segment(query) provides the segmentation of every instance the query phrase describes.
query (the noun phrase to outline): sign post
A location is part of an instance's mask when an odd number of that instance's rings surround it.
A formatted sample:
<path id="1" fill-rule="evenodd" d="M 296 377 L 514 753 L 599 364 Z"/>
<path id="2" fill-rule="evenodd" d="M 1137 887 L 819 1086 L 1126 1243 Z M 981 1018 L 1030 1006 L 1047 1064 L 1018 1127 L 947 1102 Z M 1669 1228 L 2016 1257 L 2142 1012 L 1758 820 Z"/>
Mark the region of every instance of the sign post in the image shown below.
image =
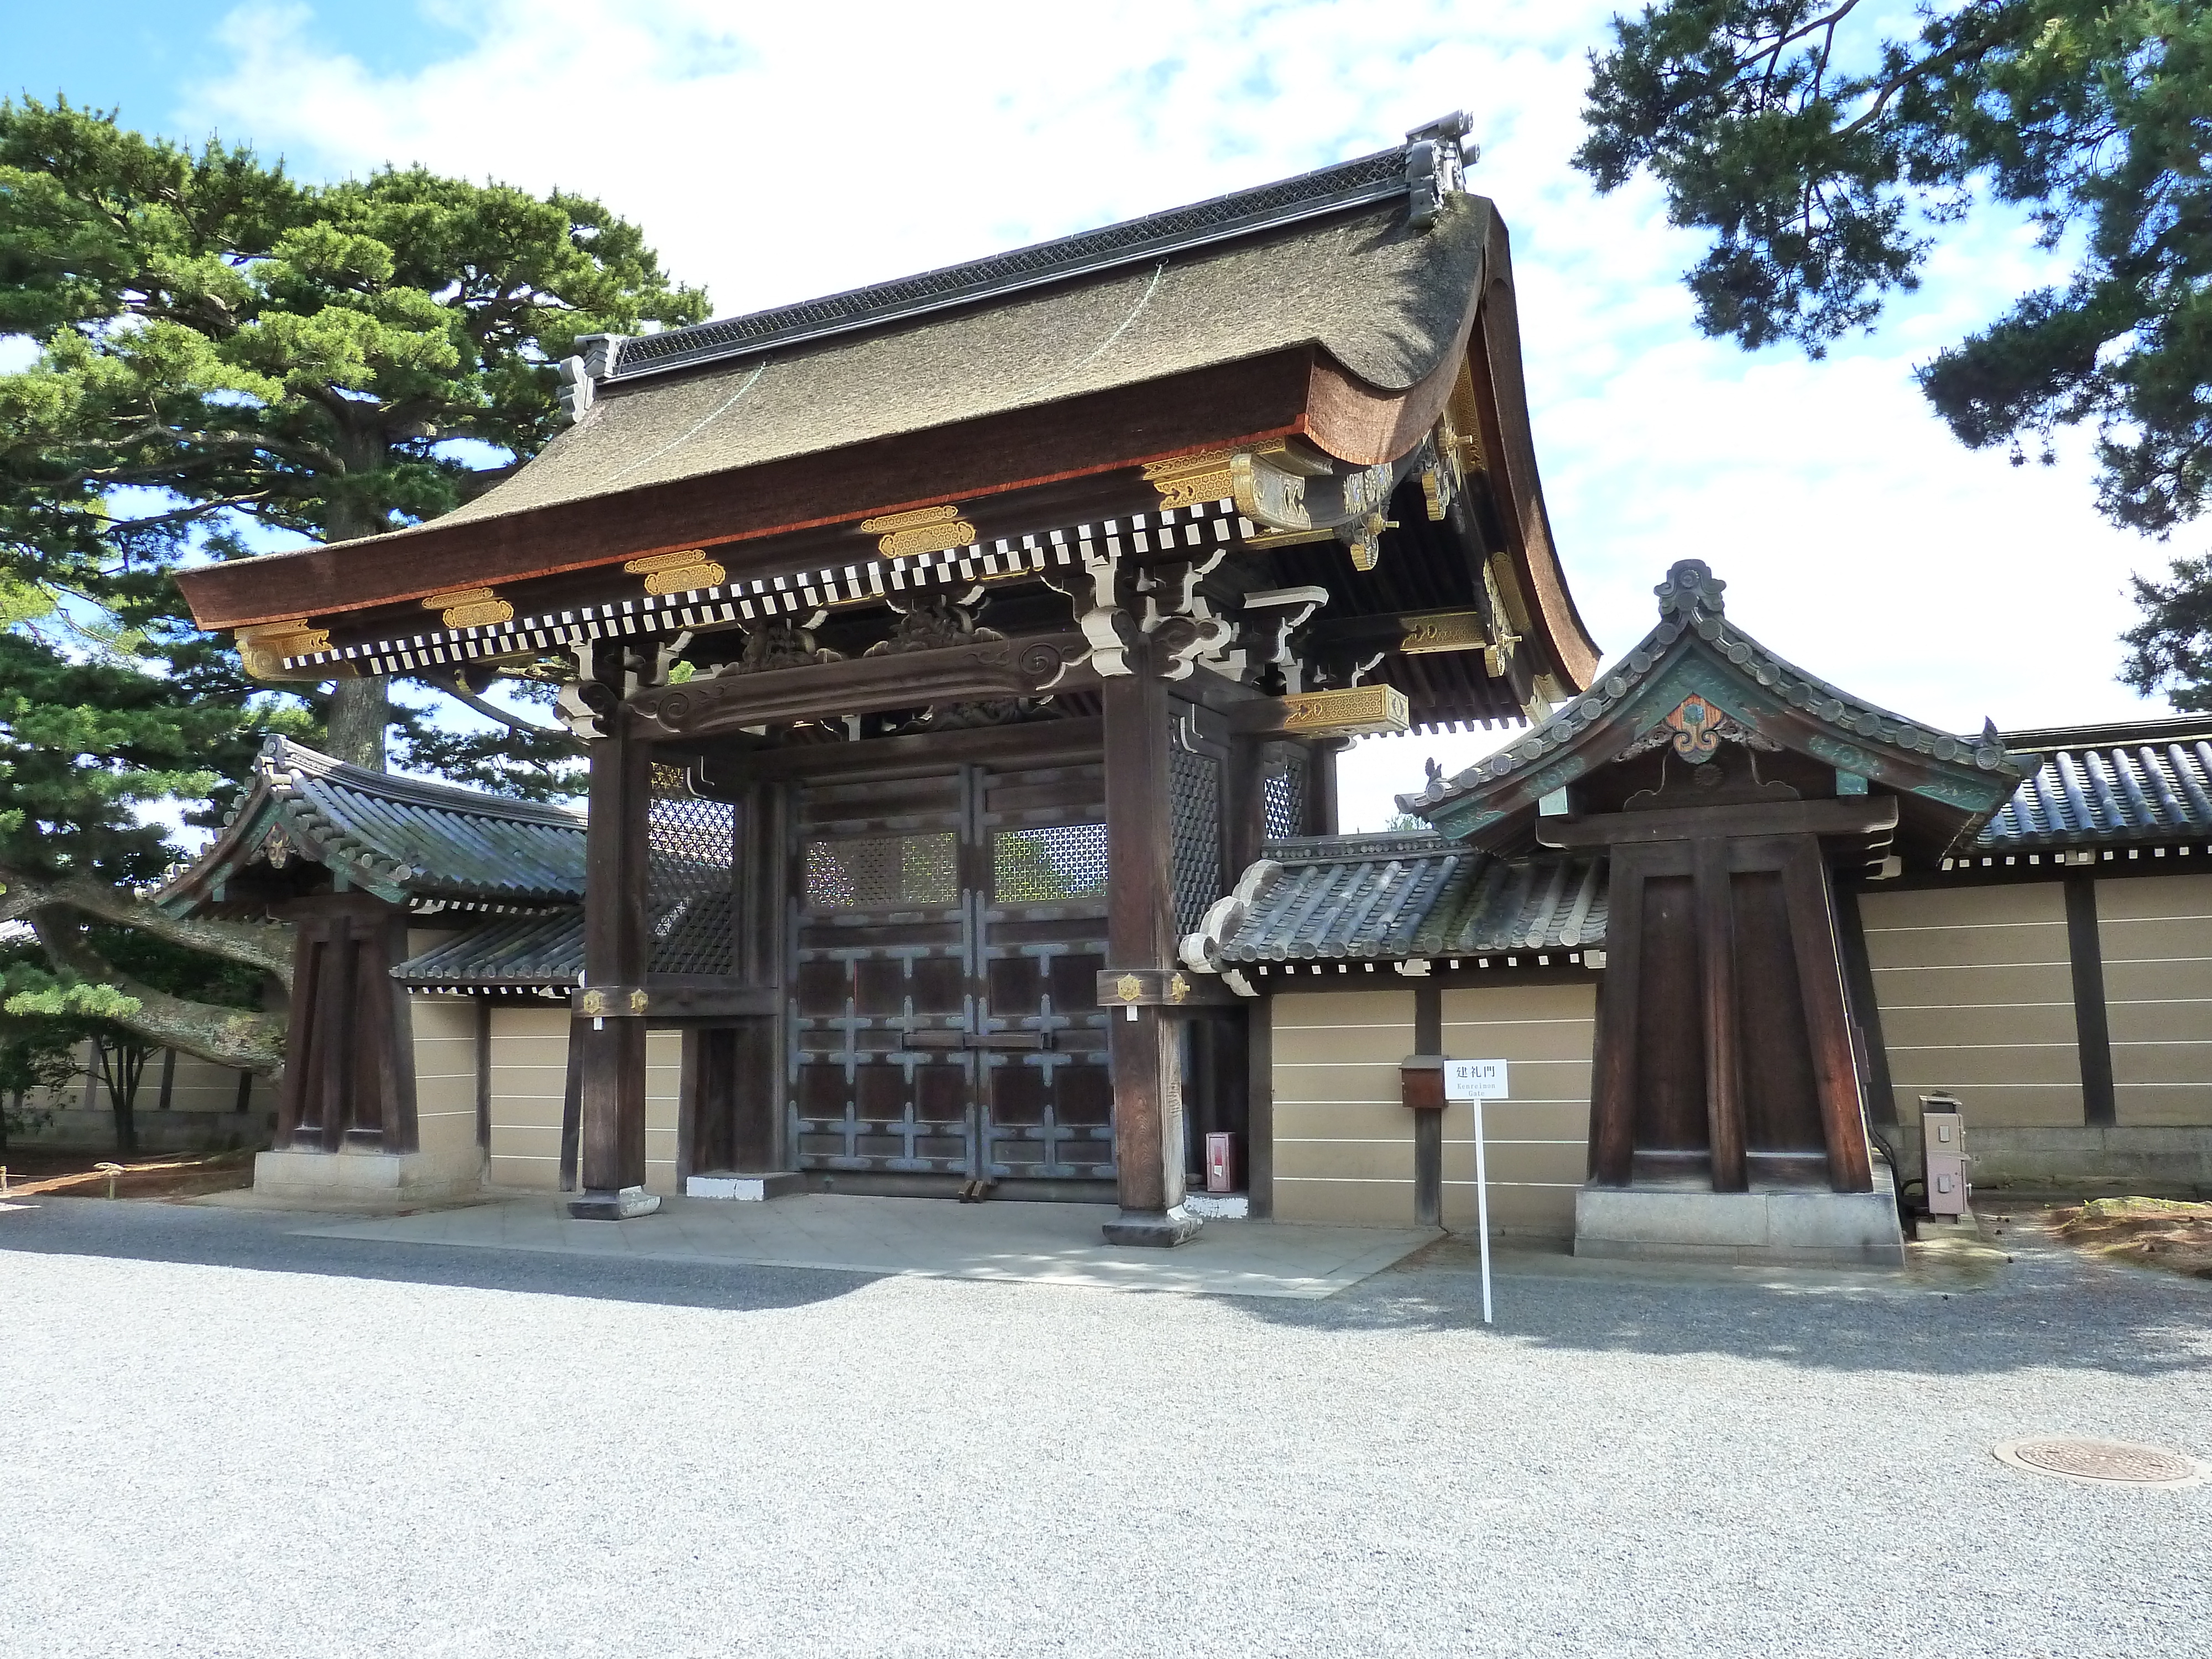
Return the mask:
<path id="1" fill-rule="evenodd" d="M 1468 1102 L 1473 1105 L 1483 1316 L 1485 1324 L 1494 1323 L 1492 1316 L 1486 1150 L 1483 1107 L 1486 1100 L 1507 1098 L 1509 1095 L 1509 1062 L 1505 1060 L 1445 1060 L 1445 1097 L 1448 1102 Z"/>

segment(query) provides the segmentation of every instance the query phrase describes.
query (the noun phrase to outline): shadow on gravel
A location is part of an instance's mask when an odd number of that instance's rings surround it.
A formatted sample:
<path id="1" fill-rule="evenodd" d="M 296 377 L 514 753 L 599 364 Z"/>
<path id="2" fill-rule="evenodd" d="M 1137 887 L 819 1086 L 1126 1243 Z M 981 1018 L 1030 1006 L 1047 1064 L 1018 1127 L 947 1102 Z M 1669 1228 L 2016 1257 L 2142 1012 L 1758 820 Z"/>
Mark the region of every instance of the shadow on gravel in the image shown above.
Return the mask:
<path id="1" fill-rule="evenodd" d="M 2046 1367 L 2152 1377 L 2212 1366 L 2212 1285 L 2083 1261 L 2062 1249 L 2021 1245 L 2014 1262 L 1979 1285 L 1919 1274 L 1772 1274 L 1735 1279 L 1638 1271 L 1613 1274 L 1509 1261 L 1494 1280 L 1495 1334 L 1504 1341 L 1549 1349 L 1765 1359 L 1816 1371 L 1879 1371 L 1952 1378 Z M 1450 1240 L 1321 1304 L 1238 1302 L 1253 1319 L 1287 1327 L 1413 1333 L 1481 1330 L 1480 1293 L 1470 1247 L 1462 1255 Z"/>
<path id="2" fill-rule="evenodd" d="M 834 1300 L 872 1283 L 876 1275 L 815 1269 L 784 1269 L 588 1256 L 300 1236 L 291 1231 L 316 1219 L 301 1213 L 261 1214 L 155 1203 L 38 1198 L 17 1209 L 0 1208 L 0 1261 L 10 1254 L 91 1256 L 736 1311 L 785 1309 Z"/>

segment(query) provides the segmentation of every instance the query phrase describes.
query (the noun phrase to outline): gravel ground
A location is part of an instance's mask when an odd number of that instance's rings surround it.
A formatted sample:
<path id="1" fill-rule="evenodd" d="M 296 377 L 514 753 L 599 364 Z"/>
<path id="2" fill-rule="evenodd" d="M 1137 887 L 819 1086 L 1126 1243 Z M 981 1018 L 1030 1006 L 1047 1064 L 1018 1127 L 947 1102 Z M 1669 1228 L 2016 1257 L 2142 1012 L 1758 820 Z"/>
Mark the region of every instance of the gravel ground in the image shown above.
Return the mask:
<path id="1" fill-rule="evenodd" d="M 300 1218 L 65 1199 L 0 1215 L 0 1653 L 46 1656 L 698 1654 L 1099 1655 L 2084 1655 L 2204 1652 L 2212 1627 L 2212 1489 L 2130 1492 L 2039 1479 L 1998 1464 L 1991 1443 L 2036 1431 L 2106 1434 L 2212 1455 L 2212 1286 L 2023 1247 L 1990 1288 L 1969 1292 L 1810 1280 L 1792 1290 L 1692 1275 L 1621 1278 L 1554 1270 L 1500 1279 L 1498 1328 L 1481 1328 L 1474 1281 L 1449 1248 L 1319 1304 L 592 1261 L 287 1237 Z"/>

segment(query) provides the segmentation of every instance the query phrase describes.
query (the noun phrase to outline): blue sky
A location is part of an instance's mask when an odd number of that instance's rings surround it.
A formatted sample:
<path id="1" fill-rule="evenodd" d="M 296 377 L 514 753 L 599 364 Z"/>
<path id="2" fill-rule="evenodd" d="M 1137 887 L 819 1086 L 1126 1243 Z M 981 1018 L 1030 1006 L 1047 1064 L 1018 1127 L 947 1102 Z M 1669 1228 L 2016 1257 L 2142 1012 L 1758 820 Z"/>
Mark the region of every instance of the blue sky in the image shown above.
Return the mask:
<path id="1" fill-rule="evenodd" d="M 7 84 L 120 109 L 126 124 L 195 141 L 218 129 L 313 178 L 417 161 L 450 173 L 586 191 L 641 224 L 676 275 L 705 285 L 723 313 L 842 289 L 1260 182 L 1395 142 L 1407 126 L 1467 106 L 1485 153 L 1472 176 L 1512 228 L 1528 379 L 1553 527 L 1580 605 L 1609 655 L 1626 651 L 1652 620 L 1650 588 L 1674 558 L 1703 556 L 1729 581 L 1731 614 L 1808 670 L 1918 718 L 1961 729 L 2159 714 L 2114 683 L 2130 570 L 2161 571 L 2173 551 L 2103 525 L 2078 446 L 2049 470 L 1962 452 L 1918 399 L 1911 368 L 2063 269 L 2015 216 L 1982 213 L 1948 240 L 1919 295 L 1817 364 L 1789 349 L 1751 355 L 1696 335 L 1679 276 L 1699 251 L 1642 185 L 1601 199 L 1570 167 L 1589 51 L 1613 7 L 1571 0 L 1103 0 L 1079 8 L 967 0 L 926 7 L 854 0 L 833 9 L 692 0 L 390 0 L 378 6 L 191 0 L 112 11 L 88 53 L 82 10 L 6 0 Z M 1431 751 L 1456 768 L 1498 738 L 1363 744 L 1346 767 L 1354 821 L 1376 821 Z"/>

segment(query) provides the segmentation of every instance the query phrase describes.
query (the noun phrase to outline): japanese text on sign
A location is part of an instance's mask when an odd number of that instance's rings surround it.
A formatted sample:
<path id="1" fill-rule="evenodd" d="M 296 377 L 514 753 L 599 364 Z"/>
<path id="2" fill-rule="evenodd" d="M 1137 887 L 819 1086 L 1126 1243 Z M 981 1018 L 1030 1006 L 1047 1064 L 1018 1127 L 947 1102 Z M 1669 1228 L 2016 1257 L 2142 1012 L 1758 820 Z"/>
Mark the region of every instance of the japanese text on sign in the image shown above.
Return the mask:
<path id="1" fill-rule="evenodd" d="M 1445 1099 L 1449 1102 L 1467 1102 L 1506 1098 L 1509 1095 L 1508 1061 L 1503 1059 L 1468 1060 L 1449 1059 L 1445 1060 Z"/>

